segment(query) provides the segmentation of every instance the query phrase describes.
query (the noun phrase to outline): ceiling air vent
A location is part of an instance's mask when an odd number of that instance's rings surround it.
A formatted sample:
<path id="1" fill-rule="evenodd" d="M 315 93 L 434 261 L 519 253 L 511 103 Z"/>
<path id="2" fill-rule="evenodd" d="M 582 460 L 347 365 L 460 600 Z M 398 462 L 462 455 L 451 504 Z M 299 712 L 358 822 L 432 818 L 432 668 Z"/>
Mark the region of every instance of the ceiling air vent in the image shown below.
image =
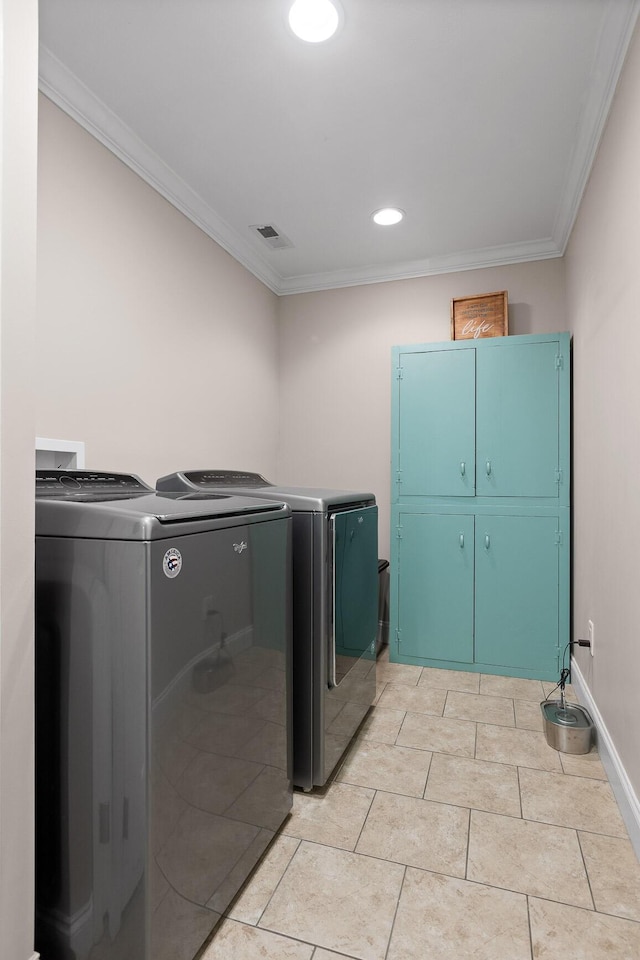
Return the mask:
<path id="1" fill-rule="evenodd" d="M 251 225 L 250 229 L 256 233 L 260 238 L 264 242 L 272 249 L 278 249 L 289 248 L 293 246 L 292 242 L 278 229 L 272 224 L 258 224 L 256 225 Z"/>

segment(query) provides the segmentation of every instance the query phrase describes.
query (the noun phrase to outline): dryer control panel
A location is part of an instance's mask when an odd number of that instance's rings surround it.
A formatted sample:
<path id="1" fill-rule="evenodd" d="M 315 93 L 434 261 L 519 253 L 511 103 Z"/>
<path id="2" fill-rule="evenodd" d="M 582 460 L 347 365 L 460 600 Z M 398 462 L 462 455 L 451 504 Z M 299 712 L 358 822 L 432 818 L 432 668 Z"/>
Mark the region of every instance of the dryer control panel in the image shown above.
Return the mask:
<path id="1" fill-rule="evenodd" d="M 184 471 L 179 474 L 183 486 L 189 486 L 193 488 L 230 487 L 234 486 L 248 488 L 253 487 L 257 488 L 274 486 L 258 473 L 242 471 L 211 469 L 213 470 Z M 163 489 L 162 480 L 173 480 L 173 485 L 169 489 L 176 489 L 176 475 L 158 481 L 158 489 Z"/>

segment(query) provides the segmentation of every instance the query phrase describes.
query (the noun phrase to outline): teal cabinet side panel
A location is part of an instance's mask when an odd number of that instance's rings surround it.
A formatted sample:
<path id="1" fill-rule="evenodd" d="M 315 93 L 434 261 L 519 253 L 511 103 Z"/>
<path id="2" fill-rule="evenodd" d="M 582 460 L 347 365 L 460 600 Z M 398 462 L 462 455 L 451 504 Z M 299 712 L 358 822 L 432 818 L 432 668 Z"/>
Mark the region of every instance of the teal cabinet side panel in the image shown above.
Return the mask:
<path id="1" fill-rule="evenodd" d="M 559 390 L 558 343 L 554 341 L 521 344 L 505 341 L 503 348 L 477 349 L 477 467 L 476 492 L 478 496 L 559 497 Z"/>
<path id="2" fill-rule="evenodd" d="M 398 652 L 404 656 L 432 658 L 466 663 L 473 659 L 474 519 L 472 515 L 450 515 L 401 513 L 398 546 Z"/>
<path id="3" fill-rule="evenodd" d="M 400 354 L 399 361 L 397 436 L 394 441 L 398 453 L 396 482 L 398 497 L 419 496 L 475 496 L 475 349 Z"/>
<path id="4" fill-rule="evenodd" d="M 537 671 L 541 677 L 557 671 L 559 636 L 559 553 L 557 517 L 505 516 L 478 516 L 476 520 L 476 586 L 475 661 Z"/>

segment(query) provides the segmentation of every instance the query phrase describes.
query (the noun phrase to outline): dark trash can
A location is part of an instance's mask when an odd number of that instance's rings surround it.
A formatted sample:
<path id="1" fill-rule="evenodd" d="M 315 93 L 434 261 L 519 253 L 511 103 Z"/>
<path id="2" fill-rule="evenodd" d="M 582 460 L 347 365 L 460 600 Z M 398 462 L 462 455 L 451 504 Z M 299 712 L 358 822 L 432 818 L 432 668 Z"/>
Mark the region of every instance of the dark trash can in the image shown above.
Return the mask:
<path id="1" fill-rule="evenodd" d="M 379 589 L 378 604 L 378 627 L 376 645 L 376 654 L 379 654 L 383 646 L 388 645 L 389 639 L 389 586 L 390 580 L 389 565 L 389 561 L 385 559 L 378 559 L 378 566 Z"/>

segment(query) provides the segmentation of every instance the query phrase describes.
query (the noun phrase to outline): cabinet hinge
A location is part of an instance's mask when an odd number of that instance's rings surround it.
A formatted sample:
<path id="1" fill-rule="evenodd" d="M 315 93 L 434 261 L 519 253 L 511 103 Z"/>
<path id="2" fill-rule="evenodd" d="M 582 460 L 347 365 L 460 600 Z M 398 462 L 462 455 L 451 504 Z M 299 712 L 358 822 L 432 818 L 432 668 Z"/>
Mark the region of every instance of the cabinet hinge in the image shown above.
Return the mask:
<path id="1" fill-rule="evenodd" d="M 402 539 L 402 527 L 403 526 L 399 525 L 397 527 L 397 539 Z"/>
<path id="2" fill-rule="evenodd" d="M 563 543 L 563 536 L 562 531 L 558 530 L 555 533 L 555 543 L 559 545 Z"/>
<path id="3" fill-rule="evenodd" d="M 399 645 L 402 641 L 401 634 L 401 630 L 400 628 L 396 628 L 396 641 Z"/>
<path id="4" fill-rule="evenodd" d="M 403 368 L 399 365 L 396 372 L 396 376 L 398 380 L 402 380 L 403 378 Z"/>
<path id="5" fill-rule="evenodd" d="M 557 469 L 556 472 L 556 477 L 555 482 L 559 484 L 563 482 L 563 473 L 562 469 Z"/>
<path id="6" fill-rule="evenodd" d="M 555 368 L 558 369 L 562 369 L 564 364 L 563 357 L 561 354 L 557 354 L 555 358 Z"/>

